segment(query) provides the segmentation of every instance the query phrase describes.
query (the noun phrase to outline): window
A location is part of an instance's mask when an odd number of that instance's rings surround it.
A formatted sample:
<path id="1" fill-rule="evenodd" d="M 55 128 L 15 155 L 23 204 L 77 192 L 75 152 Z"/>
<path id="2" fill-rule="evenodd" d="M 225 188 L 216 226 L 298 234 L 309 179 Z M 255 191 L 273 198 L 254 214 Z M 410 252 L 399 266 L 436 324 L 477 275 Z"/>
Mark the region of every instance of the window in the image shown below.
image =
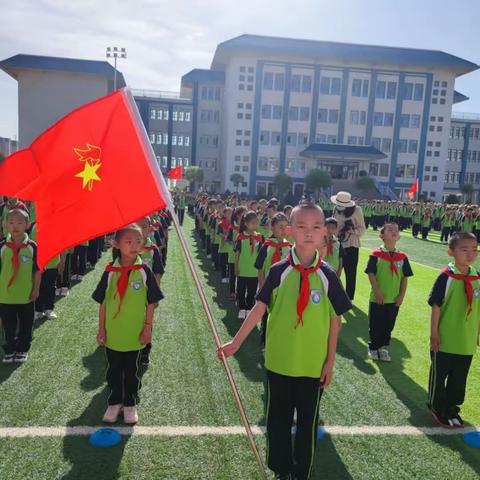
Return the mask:
<path id="1" fill-rule="evenodd" d="M 406 153 L 407 151 L 408 141 L 405 139 L 400 139 L 398 142 L 398 152 L 401 153 Z"/>
<path id="2" fill-rule="evenodd" d="M 274 145 L 279 145 L 280 143 L 281 136 L 280 132 L 272 132 L 271 135 L 271 144 Z"/>
<path id="3" fill-rule="evenodd" d="M 380 150 L 381 146 L 381 138 L 376 137 L 372 137 L 371 141 L 371 145 L 377 149 Z"/>
<path id="4" fill-rule="evenodd" d="M 241 170 L 240 166 L 236 165 L 234 168 L 235 173 L 236 172 L 240 172 L 240 168 Z"/>
<path id="5" fill-rule="evenodd" d="M 150 112 L 150 119 L 156 119 L 156 113 L 155 109 L 151 109 Z"/>
<path id="6" fill-rule="evenodd" d="M 339 112 L 337 109 L 332 109 L 330 110 L 329 111 L 328 122 L 331 123 L 336 123 L 338 122 L 338 118 Z"/>
<path id="7" fill-rule="evenodd" d="M 430 176 L 428 175 L 424 175 L 424 181 L 429 181 L 430 180 Z"/>
<path id="8" fill-rule="evenodd" d="M 308 134 L 304 133 L 299 133 L 298 136 L 298 145 L 300 146 L 304 146 L 308 144 Z"/>
<path id="9" fill-rule="evenodd" d="M 254 67 L 248 67 L 248 73 L 254 73 Z"/>
<path id="10" fill-rule="evenodd" d="M 322 108 L 321 107 L 318 111 L 318 121 L 324 123 L 326 123 L 328 119 L 328 109 Z"/>
<path id="11" fill-rule="evenodd" d="M 155 134 L 150 134 L 150 142 L 151 144 L 155 144 Z"/>
<path id="12" fill-rule="evenodd" d="M 298 145 L 297 144 L 297 134 L 295 133 L 288 133 L 287 136 L 287 145 L 294 146 Z"/>
<path id="13" fill-rule="evenodd" d="M 182 121 L 183 123 L 184 119 L 184 113 L 185 112 L 182 111 L 178 112 L 178 121 Z"/>
<path id="14" fill-rule="evenodd" d="M 440 82 L 437 80 L 435 80 L 434 83 L 434 87 L 438 87 L 440 86 Z"/>
<path id="15" fill-rule="evenodd" d="M 266 131 L 261 131 L 260 136 L 260 144 L 264 145 L 268 145 L 270 142 L 270 132 Z"/>
<path id="16" fill-rule="evenodd" d="M 350 123 L 356 125 L 360 124 L 359 123 L 359 111 L 355 110 L 352 110 L 350 113 Z"/>
<path id="17" fill-rule="evenodd" d="M 357 137 L 355 136 L 348 136 L 347 143 L 349 145 L 356 145 L 357 143 Z"/>
<path id="18" fill-rule="evenodd" d="M 394 125 L 393 124 L 394 115 L 395 114 L 386 112 L 384 115 L 384 121 L 383 125 L 386 126 L 390 127 Z"/>
<path id="19" fill-rule="evenodd" d="M 183 146 L 183 136 L 181 135 L 179 135 L 177 139 L 177 145 L 179 146 Z"/>
<path id="20" fill-rule="evenodd" d="M 275 73 L 274 82 L 274 89 L 278 91 L 283 90 L 284 90 L 285 81 L 285 77 L 283 73 Z"/>
<path id="21" fill-rule="evenodd" d="M 434 157 L 440 157 L 440 152 L 439 151 L 435 151 L 434 153 Z"/>
<path id="22" fill-rule="evenodd" d="M 383 124 L 383 113 L 381 112 L 374 112 L 373 124 L 376 126 L 382 126 Z"/>
<path id="23" fill-rule="evenodd" d="M 383 138 L 381 148 L 382 152 L 387 153 L 391 151 L 391 139 L 389 138 Z"/>
<path id="24" fill-rule="evenodd" d="M 240 66 L 239 70 L 240 72 L 244 72 L 246 71 L 246 67 L 244 66 Z"/>
<path id="25" fill-rule="evenodd" d="M 405 176 L 405 165 L 397 165 L 396 168 L 396 176 L 397 178 L 401 178 Z"/>
<path id="26" fill-rule="evenodd" d="M 408 147 L 408 153 L 417 153 L 418 147 L 418 141 L 416 140 L 409 140 Z"/>
<path id="27" fill-rule="evenodd" d="M 410 115 L 408 114 L 401 114 L 400 117 L 400 127 L 404 128 L 408 128 L 410 123 Z"/>
<path id="28" fill-rule="evenodd" d="M 369 170 L 369 175 L 372 176 L 378 176 L 378 164 L 376 163 L 370 163 Z"/>
<path id="29" fill-rule="evenodd" d="M 446 96 L 446 90 L 441 90 L 440 95 L 442 96 Z"/>
<path id="30" fill-rule="evenodd" d="M 251 103 L 247 103 L 246 102 L 245 107 L 247 110 L 251 110 L 252 109 L 252 105 Z"/>
<path id="31" fill-rule="evenodd" d="M 327 143 L 335 144 L 337 143 L 337 139 L 336 135 L 328 135 L 327 138 Z"/>
<path id="32" fill-rule="evenodd" d="M 439 103 L 443 105 L 447 103 L 446 102 L 445 98 L 440 98 L 440 99 Z"/>
<path id="33" fill-rule="evenodd" d="M 340 95 L 341 83 L 341 82 L 340 78 L 332 78 L 331 81 L 331 92 L 329 92 L 333 95 Z"/>
<path id="34" fill-rule="evenodd" d="M 263 88 L 267 90 L 272 90 L 273 88 L 273 73 L 271 72 L 266 72 L 264 73 L 263 84 Z"/>
<path id="35" fill-rule="evenodd" d="M 291 78 L 291 91 L 294 92 L 300 92 L 301 82 L 301 75 L 292 75 Z"/>
<path id="36" fill-rule="evenodd" d="M 441 125 L 438 125 L 436 129 L 437 132 L 442 132 L 443 128 Z"/>
<path id="37" fill-rule="evenodd" d="M 171 157 L 171 166 L 172 168 L 176 167 L 176 157 Z"/>
<path id="38" fill-rule="evenodd" d="M 272 116 L 272 106 L 270 105 L 262 105 L 261 111 L 263 120 L 264 119 L 270 119 Z"/>
<path id="39" fill-rule="evenodd" d="M 244 172 L 248 172 L 248 166 L 244 166 L 246 165 L 242 166 L 242 171 Z"/>
<path id="40" fill-rule="evenodd" d="M 308 121 L 309 119 L 309 107 L 300 107 L 299 116 L 300 121 Z"/>
<path id="41" fill-rule="evenodd" d="M 414 86 L 413 99 L 416 101 L 422 101 L 423 99 L 424 85 L 421 83 L 416 83 Z"/>
<path id="42" fill-rule="evenodd" d="M 432 151 L 431 150 L 427 150 L 426 152 L 426 156 L 429 157 L 433 156 L 432 155 Z"/>
<path id="43" fill-rule="evenodd" d="M 236 132 L 237 137 L 238 135 L 242 135 L 242 130 L 241 129 L 237 129 Z"/>
<path id="44" fill-rule="evenodd" d="M 163 144 L 163 135 L 161 134 L 157 134 L 157 144 L 159 144 L 159 145 Z M 168 144 L 168 137 L 167 140 L 166 144 Z"/>
<path id="45" fill-rule="evenodd" d="M 189 136 L 185 136 L 184 139 L 184 146 L 187 146 L 187 148 L 190 144 L 190 138 Z"/>
<path id="46" fill-rule="evenodd" d="M 235 158 L 235 162 L 239 162 L 241 161 L 241 157 L 238 155 L 236 155 Z"/>
<path id="47" fill-rule="evenodd" d="M 243 119 L 243 113 L 239 112 L 238 114 L 237 112 L 237 119 Z"/>
<path id="48" fill-rule="evenodd" d="M 247 120 L 251 120 L 252 118 L 252 114 L 250 113 L 246 113 L 245 115 L 245 119 Z"/>
<path id="49" fill-rule="evenodd" d="M 239 84 L 239 90 L 245 90 L 245 85 L 243 84 Z"/>
<path id="50" fill-rule="evenodd" d="M 169 110 L 167 109 L 163 111 L 163 119 L 165 120 L 169 120 Z M 158 117 L 158 111 L 157 113 L 157 119 Z"/>
<path id="51" fill-rule="evenodd" d="M 403 86 L 403 99 L 406 100 L 410 100 L 412 99 L 413 91 L 413 84 L 411 83 L 406 82 Z"/>
<path id="52" fill-rule="evenodd" d="M 167 156 L 163 156 L 162 159 L 162 166 L 163 168 L 167 168 L 168 166 L 168 158 Z"/>
<path id="53" fill-rule="evenodd" d="M 442 81 L 441 87 L 443 88 L 447 87 L 448 83 L 446 81 Z"/>
<path id="54" fill-rule="evenodd" d="M 312 77 L 309 75 L 304 75 L 302 78 L 302 92 L 306 93 L 310 93 L 312 88 Z"/>
<path id="55" fill-rule="evenodd" d="M 248 75 L 247 80 L 247 81 L 251 83 L 252 82 L 254 81 L 254 76 L 252 75 Z"/>
<path id="56" fill-rule="evenodd" d="M 173 121 L 178 121 L 178 112 L 174 110 L 172 114 L 172 117 Z"/>
<path id="57" fill-rule="evenodd" d="M 379 167 L 379 176 L 384 177 L 388 177 L 389 175 L 389 164 L 380 164 Z"/>
<path id="58" fill-rule="evenodd" d="M 185 121 L 188 122 L 191 120 L 191 112 L 185 112 Z"/>
<path id="59" fill-rule="evenodd" d="M 320 84 L 320 93 L 330 95 L 339 95 L 341 87 L 341 78 L 322 77 Z"/>
<path id="60" fill-rule="evenodd" d="M 274 105 L 273 108 L 273 119 L 281 119 L 282 117 L 282 111 L 283 107 L 279 105 Z"/>
<path id="61" fill-rule="evenodd" d="M 420 120 L 421 116 L 417 114 L 413 114 L 411 115 L 410 116 L 410 128 L 420 128 Z"/>
<path id="62" fill-rule="evenodd" d="M 244 162 L 248 163 L 249 161 L 249 156 L 243 156 L 243 162 Z"/>
<path id="63" fill-rule="evenodd" d="M 327 138 L 325 134 L 318 134 L 316 137 L 316 143 L 327 143 Z"/>
<path id="64" fill-rule="evenodd" d="M 388 82 L 387 85 L 387 90 L 386 95 L 387 93 L 387 99 L 395 99 L 396 97 L 397 83 L 395 82 Z"/>
<path id="65" fill-rule="evenodd" d="M 414 178 L 415 176 L 415 165 L 406 165 L 405 174 L 406 177 L 409 178 Z"/>
<path id="66" fill-rule="evenodd" d="M 384 81 L 377 81 L 376 86 L 375 93 L 375 97 L 378 98 L 385 98 L 386 84 L 386 82 Z"/>
<path id="67" fill-rule="evenodd" d="M 298 120 L 299 118 L 299 108 L 295 106 L 290 106 L 289 111 L 289 120 Z"/>
<path id="68" fill-rule="evenodd" d="M 352 84 L 352 96 L 361 97 L 368 97 L 369 85 L 369 80 L 353 79 Z"/>

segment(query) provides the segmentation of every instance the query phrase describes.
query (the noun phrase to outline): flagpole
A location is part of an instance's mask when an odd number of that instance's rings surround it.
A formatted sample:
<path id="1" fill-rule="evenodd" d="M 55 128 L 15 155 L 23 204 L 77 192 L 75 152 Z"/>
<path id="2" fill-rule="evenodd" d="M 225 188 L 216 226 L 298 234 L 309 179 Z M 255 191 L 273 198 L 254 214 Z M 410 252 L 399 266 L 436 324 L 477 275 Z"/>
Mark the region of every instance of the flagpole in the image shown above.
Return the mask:
<path id="1" fill-rule="evenodd" d="M 166 201 L 168 208 L 172 215 L 173 223 L 180 242 L 181 247 L 198 293 L 217 349 L 222 345 L 211 309 L 206 296 L 192 256 L 189 249 L 177 216 L 174 209 L 170 193 L 166 185 L 164 177 L 160 171 L 154 155 L 144 126 L 134 99 L 129 88 L 124 89 L 132 115 L 137 120 L 136 124 L 138 128 L 139 137 L 145 149 L 145 153 L 150 159 L 150 164 L 152 168 L 152 172 L 157 179 L 160 188 Z M 255 456 L 261 475 L 262 480 L 268 479 L 265 467 L 253 434 L 238 388 L 236 384 L 230 367 L 226 358 L 222 352 L 221 359 L 233 396 L 240 414 L 241 420 L 245 429 L 249 444 Z"/>

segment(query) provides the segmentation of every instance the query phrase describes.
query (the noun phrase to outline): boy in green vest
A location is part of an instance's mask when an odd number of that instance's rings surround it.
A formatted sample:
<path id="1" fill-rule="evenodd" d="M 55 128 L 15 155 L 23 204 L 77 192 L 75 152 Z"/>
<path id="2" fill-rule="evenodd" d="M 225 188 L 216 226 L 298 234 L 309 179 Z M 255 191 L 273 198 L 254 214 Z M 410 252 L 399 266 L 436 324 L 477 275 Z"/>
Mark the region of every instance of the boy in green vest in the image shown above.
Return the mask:
<path id="1" fill-rule="evenodd" d="M 265 366 L 267 374 L 267 415 L 268 466 L 276 475 L 277 479 L 292 479 L 305 480 L 309 478 L 313 467 L 319 404 L 323 389 L 329 385 L 332 377 L 338 336 L 341 325 L 340 316 L 351 308 L 351 303 L 334 271 L 322 261 L 316 246 L 323 243 L 326 232 L 323 210 L 315 204 L 305 203 L 294 207 L 291 216 L 292 233 L 295 243 L 289 256 L 272 266 L 257 296 L 257 302 L 232 341 L 222 346 L 218 352 L 220 357 L 234 355 L 268 309 L 265 355 Z M 293 452 L 291 432 L 295 409 L 297 413 L 297 428 L 295 436 L 295 448 Z"/>
<path id="2" fill-rule="evenodd" d="M 450 237 L 448 253 L 454 261 L 441 271 L 434 284 L 427 303 L 432 307 L 430 348 L 431 352 L 431 364 L 427 403 L 435 420 L 441 425 L 447 428 L 463 427 L 464 423 L 460 415 L 460 406 L 464 402 L 468 372 L 480 338 L 480 277 L 473 265 L 477 257 L 477 241 L 474 233 L 462 232 Z"/>
<path id="3" fill-rule="evenodd" d="M 380 231 L 380 237 L 384 243 L 381 247 L 372 251 L 365 271 L 368 275 L 371 287 L 369 310 L 369 345 L 368 356 L 373 360 L 392 361 L 388 349 L 390 342 L 391 336 L 399 310 L 404 298 L 407 287 L 407 278 L 413 275 L 408 259 L 406 254 L 397 250 L 396 245 L 400 237 L 398 224 L 391 222 L 384 225 Z"/>
<path id="4" fill-rule="evenodd" d="M 29 222 L 28 213 L 22 209 L 12 209 L 5 215 L 6 223 L 7 239 L 0 242 L 0 314 L 3 324 L 5 339 L 3 363 L 11 363 L 15 362 L 22 363 L 27 360 L 32 338 L 32 330 L 34 318 L 34 304 L 39 294 L 41 275 L 37 263 L 37 246 L 26 234 Z"/>
<path id="5" fill-rule="evenodd" d="M 325 222 L 327 231 L 327 235 L 325 241 L 325 252 L 324 259 L 332 268 L 337 274 L 340 279 L 343 266 L 343 258 L 344 254 L 342 244 L 337 240 L 336 234 L 338 227 L 338 221 L 333 217 L 329 217 Z"/>

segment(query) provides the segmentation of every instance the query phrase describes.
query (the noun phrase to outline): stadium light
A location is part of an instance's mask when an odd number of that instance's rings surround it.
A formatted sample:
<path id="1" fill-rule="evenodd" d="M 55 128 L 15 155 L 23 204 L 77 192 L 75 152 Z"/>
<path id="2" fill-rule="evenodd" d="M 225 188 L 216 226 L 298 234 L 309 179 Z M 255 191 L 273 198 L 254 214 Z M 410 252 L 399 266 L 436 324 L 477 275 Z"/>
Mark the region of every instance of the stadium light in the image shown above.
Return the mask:
<path id="1" fill-rule="evenodd" d="M 113 47 L 107 47 L 106 52 L 106 58 L 113 58 L 114 60 L 114 91 L 116 90 L 117 80 L 117 58 L 126 59 L 127 57 L 127 53 L 125 48 Z"/>

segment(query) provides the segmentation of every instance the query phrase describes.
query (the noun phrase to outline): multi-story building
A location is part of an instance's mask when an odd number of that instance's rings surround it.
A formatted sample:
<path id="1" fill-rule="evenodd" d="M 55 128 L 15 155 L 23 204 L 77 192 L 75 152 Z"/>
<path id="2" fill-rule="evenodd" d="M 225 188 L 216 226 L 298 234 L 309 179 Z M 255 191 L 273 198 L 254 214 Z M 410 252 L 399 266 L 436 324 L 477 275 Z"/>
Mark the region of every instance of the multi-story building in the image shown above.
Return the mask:
<path id="1" fill-rule="evenodd" d="M 191 164 L 192 154 L 192 144 L 193 104 L 191 99 L 181 97 L 179 93 L 154 91 L 134 90 L 133 94 L 149 137 L 159 165 L 163 172 L 167 171 L 178 166 L 187 167 Z"/>
<path id="2" fill-rule="evenodd" d="M 209 178 L 215 177 L 219 189 L 235 189 L 230 179 L 234 172 L 244 176 L 240 191 L 253 194 L 271 191 L 274 175 L 285 172 L 293 178 L 295 193 L 301 193 L 305 176 L 311 168 L 323 168 L 329 171 L 333 179 L 353 180 L 362 169 L 402 197 L 415 179 L 419 178 L 420 190 L 433 200 L 442 199 L 449 138 L 451 109 L 453 102 L 462 96 L 454 91 L 455 79 L 478 68 L 476 64 L 440 51 L 349 44 L 245 35 L 218 44 L 210 70 L 193 70 L 182 78 L 182 94 L 192 99 L 194 112 L 192 160 L 202 166 Z M 335 150 L 328 144 L 336 144 Z"/>
<path id="3" fill-rule="evenodd" d="M 13 140 L 9 138 L 1 137 L 0 138 L 0 152 L 3 156 L 7 156 L 14 152 L 18 150 L 18 144 L 17 140 Z"/>
<path id="4" fill-rule="evenodd" d="M 444 175 L 439 181 L 444 181 L 444 188 L 443 197 L 446 198 L 449 194 L 462 195 L 461 186 L 466 184 L 473 185 L 473 194 L 469 195 L 473 201 L 479 201 L 480 197 L 479 193 L 480 189 L 480 114 L 460 113 L 452 112 L 451 123 L 449 133 L 449 143 Z M 425 172 L 427 176 L 430 172 Z"/>

